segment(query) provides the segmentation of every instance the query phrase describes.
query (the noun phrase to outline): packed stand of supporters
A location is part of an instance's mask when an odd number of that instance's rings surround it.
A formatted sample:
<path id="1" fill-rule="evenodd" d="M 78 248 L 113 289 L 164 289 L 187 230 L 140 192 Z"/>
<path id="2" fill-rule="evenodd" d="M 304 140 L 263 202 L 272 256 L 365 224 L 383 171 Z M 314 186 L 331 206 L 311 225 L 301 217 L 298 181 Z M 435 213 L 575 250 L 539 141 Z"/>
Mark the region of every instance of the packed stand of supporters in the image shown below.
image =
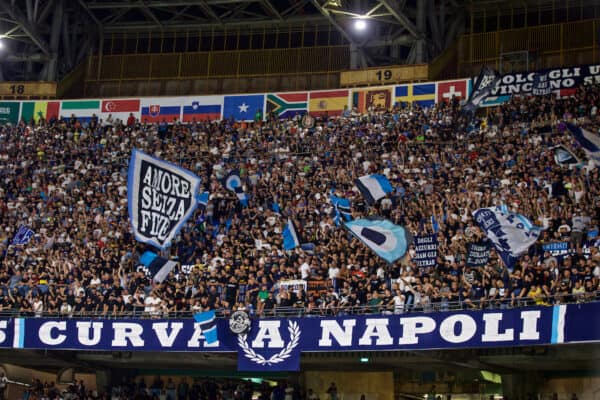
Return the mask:
<path id="1" fill-rule="evenodd" d="M 345 111 L 341 117 L 319 118 L 313 128 L 303 127 L 300 117 L 282 121 L 270 116 L 247 124 L 234 121 L 148 124 L 131 117 L 126 121 L 92 119 L 83 123 L 73 116 L 53 120 L 23 121 L 16 126 L 2 126 L 0 138 L 0 310 L 35 316 L 49 314 L 69 316 L 86 314 L 170 316 L 215 309 L 225 313 L 242 308 L 257 316 L 287 311 L 317 315 L 365 312 L 399 313 L 453 308 L 492 308 L 596 300 L 600 273 L 597 235 L 600 213 L 599 168 L 588 160 L 563 123 L 570 120 L 597 134 L 599 126 L 600 87 L 581 87 L 573 98 L 557 99 L 552 96 L 512 99 L 507 105 L 487 110 L 473 119 L 463 116 L 457 99 L 428 108 L 398 103 L 392 110 Z M 127 174 L 129 158 L 133 147 L 180 165 L 201 177 L 204 190 L 211 192 L 207 207 L 190 218 L 166 255 L 180 264 L 161 285 L 154 283 L 138 269 L 139 254 L 145 249 L 132 238 L 127 209 Z M 353 218 L 377 214 L 406 227 L 415 235 L 432 233 L 431 216 L 438 222 L 439 253 L 436 268 L 417 268 L 409 256 L 389 266 L 334 223 L 329 190 L 351 200 Z M 485 268 L 467 268 L 465 261 L 468 245 L 485 237 L 470 215 L 477 208 L 504 204 L 545 228 L 539 240 L 511 271 L 493 254 Z M 370 173 L 384 174 L 396 190 L 371 208 L 365 204 L 352 180 Z M 294 218 L 304 240 L 316 244 L 314 255 L 299 249 L 283 252 L 281 231 L 288 217 Z M 246 208 L 219 181 L 232 169 L 239 169 L 250 203 Z M 555 162 L 551 147 L 562 143 L 582 159 L 582 164 L 566 169 Z M 543 243 L 568 240 L 570 249 L 567 255 L 555 256 L 543 251 Z M 20 226 L 28 226 L 35 234 L 25 246 L 11 246 L 11 241 Z M 308 289 L 287 289 L 280 283 L 295 280 L 308 281 Z"/>

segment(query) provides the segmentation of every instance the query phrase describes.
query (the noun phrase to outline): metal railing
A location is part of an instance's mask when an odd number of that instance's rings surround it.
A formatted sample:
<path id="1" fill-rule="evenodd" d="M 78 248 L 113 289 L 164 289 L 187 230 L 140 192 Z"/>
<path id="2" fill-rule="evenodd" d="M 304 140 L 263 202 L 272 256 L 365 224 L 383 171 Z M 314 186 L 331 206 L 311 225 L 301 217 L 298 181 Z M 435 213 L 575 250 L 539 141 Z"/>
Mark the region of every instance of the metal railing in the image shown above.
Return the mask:
<path id="1" fill-rule="evenodd" d="M 402 308 L 386 305 L 335 306 L 310 308 L 302 307 L 278 307 L 260 312 L 254 310 L 246 310 L 252 318 L 264 318 L 325 317 L 355 315 L 398 315 L 473 310 L 496 310 L 526 308 L 536 306 L 549 306 L 561 304 L 593 303 L 600 302 L 600 291 L 579 294 L 560 294 L 549 296 L 543 296 L 536 299 L 529 298 L 503 299 L 484 299 L 477 301 L 445 301 L 421 304 L 406 304 Z M 182 311 L 164 311 L 160 310 L 146 311 L 146 307 L 139 306 L 129 311 L 104 312 L 100 311 L 83 311 L 61 312 L 57 311 L 25 312 L 16 309 L 6 310 L 0 310 L 0 318 L 30 317 L 35 318 L 67 318 L 122 319 L 130 318 L 141 319 L 179 319 L 192 318 L 197 312 L 188 310 Z M 234 310 L 221 308 L 215 310 L 217 318 L 227 318 Z"/>

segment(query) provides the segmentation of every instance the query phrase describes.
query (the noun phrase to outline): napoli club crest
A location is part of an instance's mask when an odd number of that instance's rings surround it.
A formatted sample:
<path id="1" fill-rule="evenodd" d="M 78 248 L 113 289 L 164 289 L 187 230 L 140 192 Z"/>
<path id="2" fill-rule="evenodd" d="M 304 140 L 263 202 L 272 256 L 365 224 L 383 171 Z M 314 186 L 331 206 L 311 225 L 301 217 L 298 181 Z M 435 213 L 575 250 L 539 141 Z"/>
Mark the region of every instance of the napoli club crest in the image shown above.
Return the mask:
<path id="1" fill-rule="evenodd" d="M 229 319 L 229 327 L 232 333 L 239 335 L 245 333 L 249 330 L 251 326 L 251 322 L 248 314 L 244 311 L 239 310 L 234 312 Z"/>

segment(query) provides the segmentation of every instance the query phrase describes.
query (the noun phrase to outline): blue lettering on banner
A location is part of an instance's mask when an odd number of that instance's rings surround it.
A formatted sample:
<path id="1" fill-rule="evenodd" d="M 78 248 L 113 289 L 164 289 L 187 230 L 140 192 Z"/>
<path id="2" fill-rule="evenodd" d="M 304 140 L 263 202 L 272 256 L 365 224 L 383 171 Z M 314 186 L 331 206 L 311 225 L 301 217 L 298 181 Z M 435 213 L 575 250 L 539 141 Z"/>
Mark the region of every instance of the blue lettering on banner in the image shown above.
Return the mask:
<path id="1" fill-rule="evenodd" d="M 231 334 L 227 320 L 218 320 L 219 340 L 212 344 L 206 344 L 199 325 L 193 319 L 167 320 L 125 319 L 120 320 L 98 319 L 68 319 L 20 318 L 0 319 L 0 348 L 15 348 L 67 350 L 135 351 L 238 352 L 240 360 L 239 370 L 298 370 L 300 352 L 331 351 L 366 351 L 440 349 L 532 345 L 600 341 L 600 326 L 593 330 L 588 323 L 600 312 L 600 302 L 543 307 L 534 307 L 519 309 L 428 313 L 397 316 L 386 316 L 378 314 L 322 318 L 274 319 L 253 320 L 248 336 Z"/>

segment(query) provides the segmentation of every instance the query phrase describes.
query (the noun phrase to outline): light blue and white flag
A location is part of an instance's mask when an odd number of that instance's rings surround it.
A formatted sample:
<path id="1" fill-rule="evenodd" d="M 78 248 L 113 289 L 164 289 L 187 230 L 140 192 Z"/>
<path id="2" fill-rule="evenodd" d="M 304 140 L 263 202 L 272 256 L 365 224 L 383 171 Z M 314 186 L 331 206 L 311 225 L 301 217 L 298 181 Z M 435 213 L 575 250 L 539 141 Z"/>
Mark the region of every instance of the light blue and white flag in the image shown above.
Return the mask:
<path id="1" fill-rule="evenodd" d="M 593 159 L 596 163 L 596 164 L 600 165 L 600 136 L 572 124 L 566 123 L 567 127 L 579 144 L 580 144 L 587 154 L 589 158 Z"/>
<path id="2" fill-rule="evenodd" d="M 505 205 L 494 207 L 479 209 L 473 212 L 473 216 L 478 225 L 486 234 L 495 247 L 506 267 L 512 270 L 519 257 L 527 252 L 530 246 L 535 243 L 543 229 L 534 225 L 523 215 L 511 212 L 508 209 Z"/>
<path id="3" fill-rule="evenodd" d="M 557 145 L 552 148 L 554 155 L 554 160 L 558 165 L 567 167 L 571 165 L 575 165 L 580 163 L 579 159 L 568 149 L 562 145 Z"/>
<path id="4" fill-rule="evenodd" d="M 209 200 L 210 194 L 208 191 L 205 191 L 197 196 L 196 198 L 200 207 L 206 208 L 207 205 Z"/>
<path id="5" fill-rule="evenodd" d="M 355 183 L 368 204 L 372 205 L 387 194 L 393 191 L 393 187 L 385 176 L 377 174 L 365 175 L 355 180 Z"/>
<path id="6" fill-rule="evenodd" d="M 338 197 L 332 194 L 330 196 L 330 200 L 334 208 L 335 213 L 334 220 L 336 226 L 339 226 L 342 218 L 346 221 L 351 221 L 352 219 L 350 203 L 348 199 Z"/>
<path id="7" fill-rule="evenodd" d="M 215 311 L 211 310 L 206 312 L 194 314 L 194 318 L 195 322 L 199 324 L 207 344 L 211 344 L 218 341 L 218 337 L 216 320 Z"/>
<path id="8" fill-rule="evenodd" d="M 410 234 L 404 227 L 394 224 L 388 220 L 382 219 L 359 219 L 348 222 L 344 222 L 344 227 L 380 257 L 389 263 L 392 263 L 401 258 L 405 255 L 412 240 Z"/>
<path id="9" fill-rule="evenodd" d="M 34 231 L 24 225 L 21 225 L 15 234 L 12 240 L 11 245 L 24 245 L 28 243 L 34 235 Z"/>
<path id="10" fill-rule="evenodd" d="M 136 240 L 152 245 L 162 250 L 170 246 L 171 242 L 185 223 L 193 214 L 198 205 L 196 197 L 200 180 L 196 175 L 172 163 L 156 158 L 134 148 L 129 164 L 128 183 L 128 210 L 132 227 Z"/>
<path id="11" fill-rule="evenodd" d="M 295 225 L 291 219 L 288 220 L 284 228 L 282 233 L 283 237 L 283 244 L 284 250 L 291 250 L 301 245 L 301 241 L 297 230 Z"/>
<path id="12" fill-rule="evenodd" d="M 159 255 L 151 251 L 145 251 L 139 259 L 140 264 L 137 269 L 138 272 L 144 272 L 147 277 L 158 283 L 162 283 L 177 264 L 176 262 L 159 256 Z"/>

